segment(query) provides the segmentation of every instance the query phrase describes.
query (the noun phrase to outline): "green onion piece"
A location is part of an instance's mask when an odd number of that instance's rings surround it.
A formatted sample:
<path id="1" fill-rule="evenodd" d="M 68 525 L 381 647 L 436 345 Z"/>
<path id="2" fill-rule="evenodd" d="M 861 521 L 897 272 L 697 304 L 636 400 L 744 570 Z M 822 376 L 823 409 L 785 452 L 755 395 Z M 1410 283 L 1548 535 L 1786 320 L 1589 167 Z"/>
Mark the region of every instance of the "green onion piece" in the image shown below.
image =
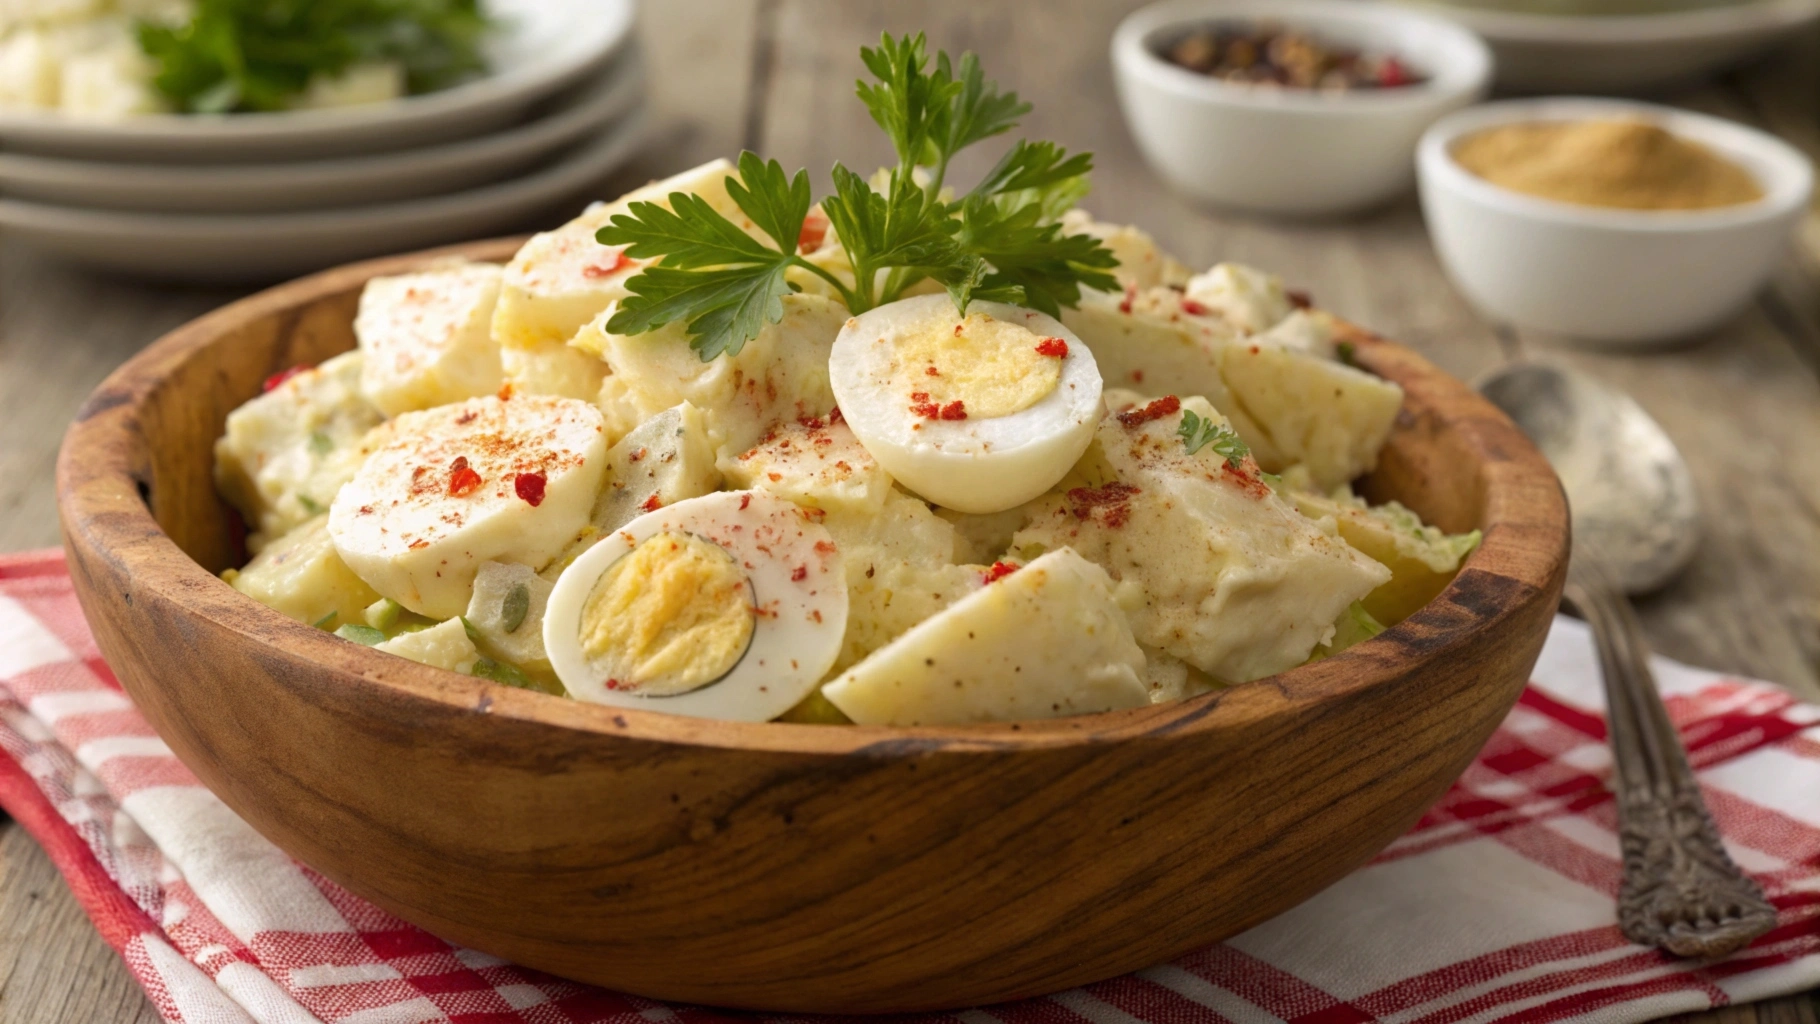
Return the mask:
<path id="1" fill-rule="evenodd" d="M 524 623 L 529 611 L 529 595 L 527 586 L 522 583 L 515 585 L 503 599 L 501 613 L 503 627 L 507 634 L 515 633 Z"/>
<path id="2" fill-rule="evenodd" d="M 474 676 L 505 685 L 529 689 L 535 688 L 521 670 L 512 664 L 483 657 L 476 662 L 472 672 Z"/>
<path id="3" fill-rule="evenodd" d="M 400 603 L 388 598 L 382 598 L 365 608 L 364 617 L 368 626 L 381 631 L 389 631 L 397 625 L 402 609 Z"/>
<path id="4" fill-rule="evenodd" d="M 369 626 L 351 623 L 341 625 L 335 630 L 333 635 L 370 647 L 383 642 L 387 639 L 386 635 L 382 630 Z"/>
<path id="5" fill-rule="evenodd" d="M 483 640 L 483 635 L 475 625 L 464 616 L 458 616 L 468 638 L 473 642 L 477 644 Z"/>
<path id="6" fill-rule="evenodd" d="M 320 456 L 326 455 L 333 451 L 335 446 L 333 439 L 325 433 L 319 430 L 311 433 L 308 439 L 309 450 L 314 454 Z"/>
<path id="7" fill-rule="evenodd" d="M 328 630 L 338 617 L 338 612 L 332 611 L 311 624 L 315 628 Z"/>
<path id="8" fill-rule="evenodd" d="M 1355 365 L 1356 347 L 1352 342 L 1343 341 L 1338 343 L 1335 348 L 1337 358 L 1341 362 L 1348 365 Z"/>
<path id="9" fill-rule="evenodd" d="M 325 510 L 322 505 L 307 495 L 299 494 L 297 497 L 298 502 L 309 514 L 313 516 L 322 514 Z"/>

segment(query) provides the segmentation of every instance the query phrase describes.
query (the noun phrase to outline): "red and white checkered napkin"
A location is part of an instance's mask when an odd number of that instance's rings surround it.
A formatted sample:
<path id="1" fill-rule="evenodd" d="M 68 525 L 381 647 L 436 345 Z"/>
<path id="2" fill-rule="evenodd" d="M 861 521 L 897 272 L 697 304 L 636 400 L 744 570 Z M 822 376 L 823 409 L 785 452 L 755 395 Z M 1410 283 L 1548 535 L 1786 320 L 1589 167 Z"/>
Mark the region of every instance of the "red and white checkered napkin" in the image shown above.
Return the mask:
<path id="1" fill-rule="evenodd" d="M 1698 967 L 1626 943 L 1614 923 L 1619 864 L 1595 662 L 1583 627 L 1559 620 L 1521 702 L 1460 781 L 1414 829 L 1364 868 L 1295 910 L 1226 943 L 1125 977 L 1022 1003 L 915 1019 L 916 1024 L 1009 1024 L 1255 1022 L 1446 1024 L 1497 1020 L 1633 1022 L 1820 986 L 1820 712 L 1777 689 L 1659 661 L 1657 671 L 1734 857 L 1759 879 L 1781 913 L 1780 926 L 1730 961 Z M 568 982 L 448 944 L 376 909 L 289 858 L 252 831 L 176 761 L 116 685 L 86 629 L 59 552 L 0 558 L 0 804 L 41 840 L 106 939 L 119 951 L 167 1021 L 187 1024 L 493 1022 L 650 1024 L 731 1021 L 732 1015 L 631 997 Z"/>

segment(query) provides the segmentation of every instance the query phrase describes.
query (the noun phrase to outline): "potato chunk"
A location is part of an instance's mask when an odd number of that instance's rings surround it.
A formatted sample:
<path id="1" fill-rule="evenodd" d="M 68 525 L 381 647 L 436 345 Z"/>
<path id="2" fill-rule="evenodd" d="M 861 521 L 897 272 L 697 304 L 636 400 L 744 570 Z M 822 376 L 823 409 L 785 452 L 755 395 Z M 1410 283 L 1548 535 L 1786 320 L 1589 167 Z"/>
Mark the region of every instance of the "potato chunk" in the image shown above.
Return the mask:
<path id="1" fill-rule="evenodd" d="M 1167 400 L 1101 422 L 1096 448 L 1117 478 L 1045 498 L 1029 526 L 1015 537 L 1012 551 L 1023 556 L 1067 546 L 1107 569 L 1120 584 L 1136 638 L 1226 682 L 1245 682 L 1296 666 L 1333 633 L 1333 624 L 1345 607 L 1387 580 L 1390 572 L 1341 541 L 1333 525 L 1307 519 L 1270 490 L 1250 456 L 1233 466 L 1210 445 L 1190 455 L 1177 431 L 1184 411 L 1227 425 L 1204 399 L 1189 398 L 1175 412 Z"/>
<path id="2" fill-rule="evenodd" d="M 476 576 L 473 594 L 465 616 L 472 630 L 471 638 L 489 656 L 525 669 L 546 673 L 552 672 L 543 641 L 543 621 L 553 584 L 541 578 L 528 566 L 514 563 L 486 562 L 481 565 Z"/>
<path id="3" fill-rule="evenodd" d="M 638 262 L 623 258 L 619 249 L 599 244 L 595 233 L 636 201 L 651 201 L 668 208 L 668 197 L 676 191 L 698 195 L 734 223 L 753 233 L 758 232 L 728 195 L 725 181 L 735 170 L 725 159 L 716 160 L 636 190 L 611 203 L 597 203 L 557 230 L 534 235 L 507 264 L 491 334 L 505 348 L 530 348 L 542 343 L 562 344 L 611 303 L 628 295 L 625 282 L 640 270 Z"/>
<path id="4" fill-rule="evenodd" d="M 983 584 L 981 568 L 955 564 L 964 544 L 952 526 L 932 513 L 922 501 L 893 488 L 878 511 L 841 510 L 828 513 L 823 521 L 838 546 L 847 579 L 849 602 L 847 629 L 834 671 L 845 669 Z"/>
<path id="5" fill-rule="evenodd" d="M 1281 280 L 1274 275 L 1236 263 L 1220 263 L 1205 273 L 1191 278 L 1186 284 L 1186 298 L 1208 309 L 1244 334 L 1256 334 L 1269 329 L 1287 317 L 1293 309 Z"/>
<path id="6" fill-rule="evenodd" d="M 1087 211 L 1076 208 L 1062 214 L 1061 223 L 1065 234 L 1085 234 L 1096 238 L 1117 257 L 1119 264 L 1112 272 L 1123 287 L 1142 290 L 1160 286 L 1185 285 L 1192 273 L 1187 266 L 1160 248 L 1150 234 L 1134 226 L 1096 221 Z"/>
<path id="7" fill-rule="evenodd" d="M 1008 576 L 978 590 L 920 624 L 823 687 L 823 697 L 860 724 L 907 726 L 1038 719 L 1144 706 L 1150 701 L 1142 654 L 1111 592 L 1111 581 L 1103 570 L 1065 548 L 1046 554 Z"/>
<path id="8" fill-rule="evenodd" d="M 351 479 L 368 453 L 361 442 L 370 429 L 381 422 L 382 416 L 360 393 L 363 355 L 352 351 L 298 373 L 228 414 L 224 435 L 216 443 L 215 479 L 220 493 L 244 515 L 253 532 L 247 546 L 257 552 L 268 541 L 327 511 L 341 485 Z"/>
<path id="9" fill-rule="evenodd" d="M 327 531 L 327 515 L 319 515 L 266 545 L 230 582 L 235 589 L 292 618 L 331 629 L 341 624 L 364 622 L 364 608 L 380 599 L 378 594 L 341 560 Z"/>
<path id="10" fill-rule="evenodd" d="M 686 401 L 645 420 L 616 443 L 606 454 L 604 482 L 591 510 L 589 522 L 570 546 L 541 573 L 553 582 L 567 566 L 600 539 L 649 511 L 719 490 L 723 479 L 714 462 L 714 452 L 703 414 Z"/>
<path id="11" fill-rule="evenodd" d="M 1237 336 L 1231 327 L 1215 315 L 1193 313 L 1183 309 L 1183 297 L 1170 288 L 1128 292 L 1124 297 L 1092 293 L 1084 297 L 1079 309 L 1064 310 L 1061 320 L 1091 348 L 1107 388 L 1134 391 L 1154 398 L 1166 394 L 1203 397 L 1230 420 L 1262 466 L 1271 470 L 1289 464 L 1273 447 L 1269 437 L 1236 402 L 1221 372 L 1220 355 Z"/>
<path id="12" fill-rule="evenodd" d="M 598 358 L 572 348 L 565 343 L 542 342 L 529 346 L 506 349 L 501 352 L 503 380 L 518 393 L 551 395 L 594 402 L 608 369 Z"/>
<path id="13" fill-rule="evenodd" d="M 490 324 L 499 289 L 500 267 L 490 264 L 458 264 L 413 274 L 374 278 L 363 289 L 353 328 L 363 357 L 361 388 L 367 399 L 388 416 L 494 393 L 501 382 L 500 353 L 490 334 Z"/>
<path id="14" fill-rule="evenodd" d="M 1301 346 L 1319 347 L 1324 338 L 1317 321 L 1292 318 L 1264 335 L 1222 348 L 1219 354 L 1220 371 L 1238 407 L 1243 409 L 1282 460 L 1303 465 L 1320 488 L 1340 486 L 1374 468 L 1402 405 L 1403 391 L 1397 385 Z"/>
<path id="15" fill-rule="evenodd" d="M 574 338 L 574 347 L 603 358 L 611 369 L 612 406 L 646 418 L 686 401 L 704 412 L 719 456 L 744 454 L 777 424 L 826 415 L 836 406 L 829 380 L 828 360 L 834 339 L 849 316 L 842 304 L 810 293 L 784 296 L 782 320 L 766 326 L 736 354 L 724 354 L 704 362 L 689 345 L 681 321 L 635 337 L 614 334 L 605 327 L 617 307 L 605 309 Z"/>
<path id="16" fill-rule="evenodd" d="M 865 513 L 879 511 L 892 489 L 891 479 L 843 421 L 830 423 L 813 417 L 800 422 L 783 424 L 752 448 L 736 457 L 721 457 L 718 466 L 733 488 L 768 491 L 798 504 L 827 511 L 844 510 Z"/>
<path id="17" fill-rule="evenodd" d="M 404 633 L 376 645 L 374 649 L 389 653 L 428 665 L 464 674 L 471 674 L 480 658 L 480 652 L 467 634 L 466 628 L 459 618 L 453 618 L 427 629 Z"/>
<path id="18" fill-rule="evenodd" d="M 1335 521 L 1340 536 L 1355 548 L 1389 569 L 1392 578 L 1362 599 L 1363 611 L 1384 626 L 1395 625 L 1430 601 L 1454 578 L 1464 557 L 1475 548 L 1481 539 L 1480 531 L 1450 536 L 1436 527 L 1425 525 L 1415 513 L 1395 501 L 1379 506 L 1369 506 L 1342 486 L 1328 493 L 1318 493 L 1308 486 L 1308 476 L 1293 469 L 1285 477 L 1287 497 L 1301 513 L 1313 519 Z"/>

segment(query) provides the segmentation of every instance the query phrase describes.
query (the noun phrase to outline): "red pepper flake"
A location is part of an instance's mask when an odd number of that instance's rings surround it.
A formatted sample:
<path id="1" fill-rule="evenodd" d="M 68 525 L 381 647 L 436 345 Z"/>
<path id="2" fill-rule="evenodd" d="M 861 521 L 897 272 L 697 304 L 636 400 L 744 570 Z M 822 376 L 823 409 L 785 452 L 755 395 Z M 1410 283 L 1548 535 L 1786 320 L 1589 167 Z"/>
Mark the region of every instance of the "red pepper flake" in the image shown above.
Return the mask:
<path id="1" fill-rule="evenodd" d="M 480 487 L 483 481 L 479 474 L 471 468 L 466 457 L 462 456 L 455 459 L 450 468 L 451 474 L 449 485 L 449 495 L 457 497 L 464 497 L 472 493 Z"/>
<path id="2" fill-rule="evenodd" d="M 792 571 L 791 580 L 794 582 L 801 582 L 807 578 L 808 572 L 806 565 L 800 565 Z"/>
<path id="3" fill-rule="evenodd" d="M 767 477 L 770 481 L 775 482 L 781 481 L 782 478 L 780 473 L 776 472 L 767 472 Z"/>
<path id="4" fill-rule="evenodd" d="M 628 455 L 628 462 L 633 463 L 641 461 L 648 453 L 647 449 L 641 446 L 640 448 L 636 449 Z"/>
<path id="5" fill-rule="evenodd" d="M 940 419 L 948 421 L 960 421 L 968 419 L 964 406 L 964 401 L 956 400 L 942 407 L 939 414 Z"/>
<path id="6" fill-rule="evenodd" d="M 957 323 L 954 328 L 954 336 L 959 336 L 963 333 L 964 323 Z"/>
<path id="7" fill-rule="evenodd" d="M 931 401 L 928 392 L 912 392 L 911 399 L 910 411 L 919 416 L 929 419 L 939 419 L 942 411 L 939 405 Z"/>
<path id="8" fill-rule="evenodd" d="M 1130 314 L 1133 310 L 1133 305 L 1136 295 L 1136 290 L 1135 286 L 1128 286 L 1125 291 L 1123 299 L 1118 308 L 1121 313 Z"/>
<path id="9" fill-rule="evenodd" d="M 1019 565 L 1002 561 L 996 561 L 982 574 L 984 583 L 990 584 L 1010 575 L 1019 569 Z"/>
<path id="10" fill-rule="evenodd" d="M 740 500 L 739 509 L 743 511 L 749 507 L 751 499 L 751 494 L 747 493 L 742 495 Z"/>
<path id="11" fill-rule="evenodd" d="M 662 502 L 658 494 L 652 494 L 640 507 L 647 512 L 653 512 L 662 507 Z"/>
<path id="12" fill-rule="evenodd" d="M 799 252 L 813 252 L 821 248 L 824 243 L 829 226 L 828 219 L 812 214 L 806 217 L 800 230 L 797 246 Z"/>
<path id="13" fill-rule="evenodd" d="M 939 369 L 933 365 L 929 365 L 924 371 L 927 376 L 936 377 L 941 376 Z"/>
<path id="14" fill-rule="evenodd" d="M 1209 311 L 1208 307 L 1197 301 L 1185 298 L 1181 302 L 1181 307 L 1182 311 L 1190 315 L 1201 316 L 1207 315 Z"/>
<path id="15" fill-rule="evenodd" d="M 264 380 L 262 386 L 262 392 L 271 392 L 291 379 L 309 369 L 309 366 L 300 364 L 278 372 L 271 375 Z"/>
<path id="16" fill-rule="evenodd" d="M 798 424 L 810 431 L 815 431 L 822 430 L 826 425 L 823 419 L 818 416 L 805 414 L 798 417 L 797 420 Z"/>
<path id="17" fill-rule="evenodd" d="M 624 250 L 614 252 L 611 262 L 606 263 L 592 264 L 584 267 L 581 272 L 584 277 L 590 279 L 599 279 L 609 277 L 617 274 L 627 267 L 633 265 L 634 261 L 626 255 Z"/>
<path id="18" fill-rule="evenodd" d="M 1397 57 L 1387 55 L 1382 62 L 1378 77 L 1378 86 L 1390 88 L 1406 86 L 1419 80 Z"/>
<path id="19" fill-rule="evenodd" d="M 1141 369 L 1132 371 L 1131 376 L 1132 382 L 1141 383 L 1144 379 L 1144 373 Z"/>
<path id="20" fill-rule="evenodd" d="M 825 556 L 834 554 L 837 549 L 833 543 L 825 540 L 817 540 L 814 545 L 814 550 Z"/>
<path id="21" fill-rule="evenodd" d="M 522 473 L 517 475 L 514 481 L 514 487 L 516 495 L 533 507 L 538 507 L 544 501 L 547 479 L 543 473 Z"/>
<path id="22" fill-rule="evenodd" d="M 506 382 L 501 385 L 495 396 L 502 402 L 509 401 L 513 396 L 515 390 L 511 382 Z"/>
<path id="23" fill-rule="evenodd" d="M 835 406 L 828 415 L 827 420 L 828 424 L 834 424 L 844 422 L 843 414 L 839 408 Z"/>
<path id="24" fill-rule="evenodd" d="M 458 425 L 465 426 L 473 422 L 478 416 L 478 410 L 472 409 L 467 409 L 457 416 L 455 423 Z"/>
<path id="25" fill-rule="evenodd" d="M 1181 406 L 1180 400 L 1176 396 L 1170 395 L 1155 400 L 1140 409 L 1132 409 L 1118 414 L 1119 421 L 1128 428 L 1133 428 L 1178 412 Z"/>
<path id="26" fill-rule="evenodd" d="M 1065 340 L 1058 337 L 1045 337 L 1037 345 L 1034 350 L 1040 355 L 1058 358 L 1063 358 L 1067 356 L 1069 349 Z"/>
<path id="27" fill-rule="evenodd" d="M 411 550 L 418 550 L 429 546 L 429 541 L 420 538 L 411 541 L 407 547 Z"/>
<path id="28" fill-rule="evenodd" d="M 1302 290 L 1288 290 L 1285 294 L 1289 303 L 1296 309 L 1307 309 L 1312 307 L 1313 301 L 1309 293 Z"/>
<path id="29" fill-rule="evenodd" d="M 610 690 L 618 690 L 622 684 L 617 679 L 609 678 L 606 682 L 606 688 Z"/>
<path id="30" fill-rule="evenodd" d="M 1128 502 L 1131 496 L 1141 492 L 1134 486 L 1115 481 L 1098 488 L 1074 488 L 1065 493 L 1070 510 L 1077 519 L 1084 520 L 1090 518 L 1096 510 L 1106 509 L 1105 520 L 1108 526 L 1117 527 L 1123 525 L 1129 516 Z"/>

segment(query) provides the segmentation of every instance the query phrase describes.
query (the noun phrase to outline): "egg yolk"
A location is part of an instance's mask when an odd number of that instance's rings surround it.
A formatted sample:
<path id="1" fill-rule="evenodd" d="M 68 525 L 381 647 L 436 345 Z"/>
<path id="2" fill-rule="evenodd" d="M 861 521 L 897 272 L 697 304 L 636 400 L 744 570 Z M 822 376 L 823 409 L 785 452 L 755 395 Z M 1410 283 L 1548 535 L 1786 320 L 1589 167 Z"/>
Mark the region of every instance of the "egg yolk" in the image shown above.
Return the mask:
<path id="1" fill-rule="evenodd" d="M 723 548 L 688 533 L 663 532 L 650 537 L 610 565 L 596 583 L 582 610 L 579 640 L 583 650 L 595 666 L 607 674 L 609 688 L 657 697 L 684 694 L 719 680 L 734 668 L 748 647 L 755 627 L 750 583 L 733 558 Z"/>
<path id="2" fill-rule="evenodd" d="M 1062 359 L 1038 351 L 1045 337 L 1019 324 L 976 312 L 958 320 L 949 315 L 918 326 L 899 337 L 894 351 L 897 379 L 911 383 L 910 393 L 927 396 L 914 400 L 916 404 L 944 408 L 960 401 L 967 420 L 1007 416 L 1037 404 L 1055 390 L 1060 382 Z"/>

